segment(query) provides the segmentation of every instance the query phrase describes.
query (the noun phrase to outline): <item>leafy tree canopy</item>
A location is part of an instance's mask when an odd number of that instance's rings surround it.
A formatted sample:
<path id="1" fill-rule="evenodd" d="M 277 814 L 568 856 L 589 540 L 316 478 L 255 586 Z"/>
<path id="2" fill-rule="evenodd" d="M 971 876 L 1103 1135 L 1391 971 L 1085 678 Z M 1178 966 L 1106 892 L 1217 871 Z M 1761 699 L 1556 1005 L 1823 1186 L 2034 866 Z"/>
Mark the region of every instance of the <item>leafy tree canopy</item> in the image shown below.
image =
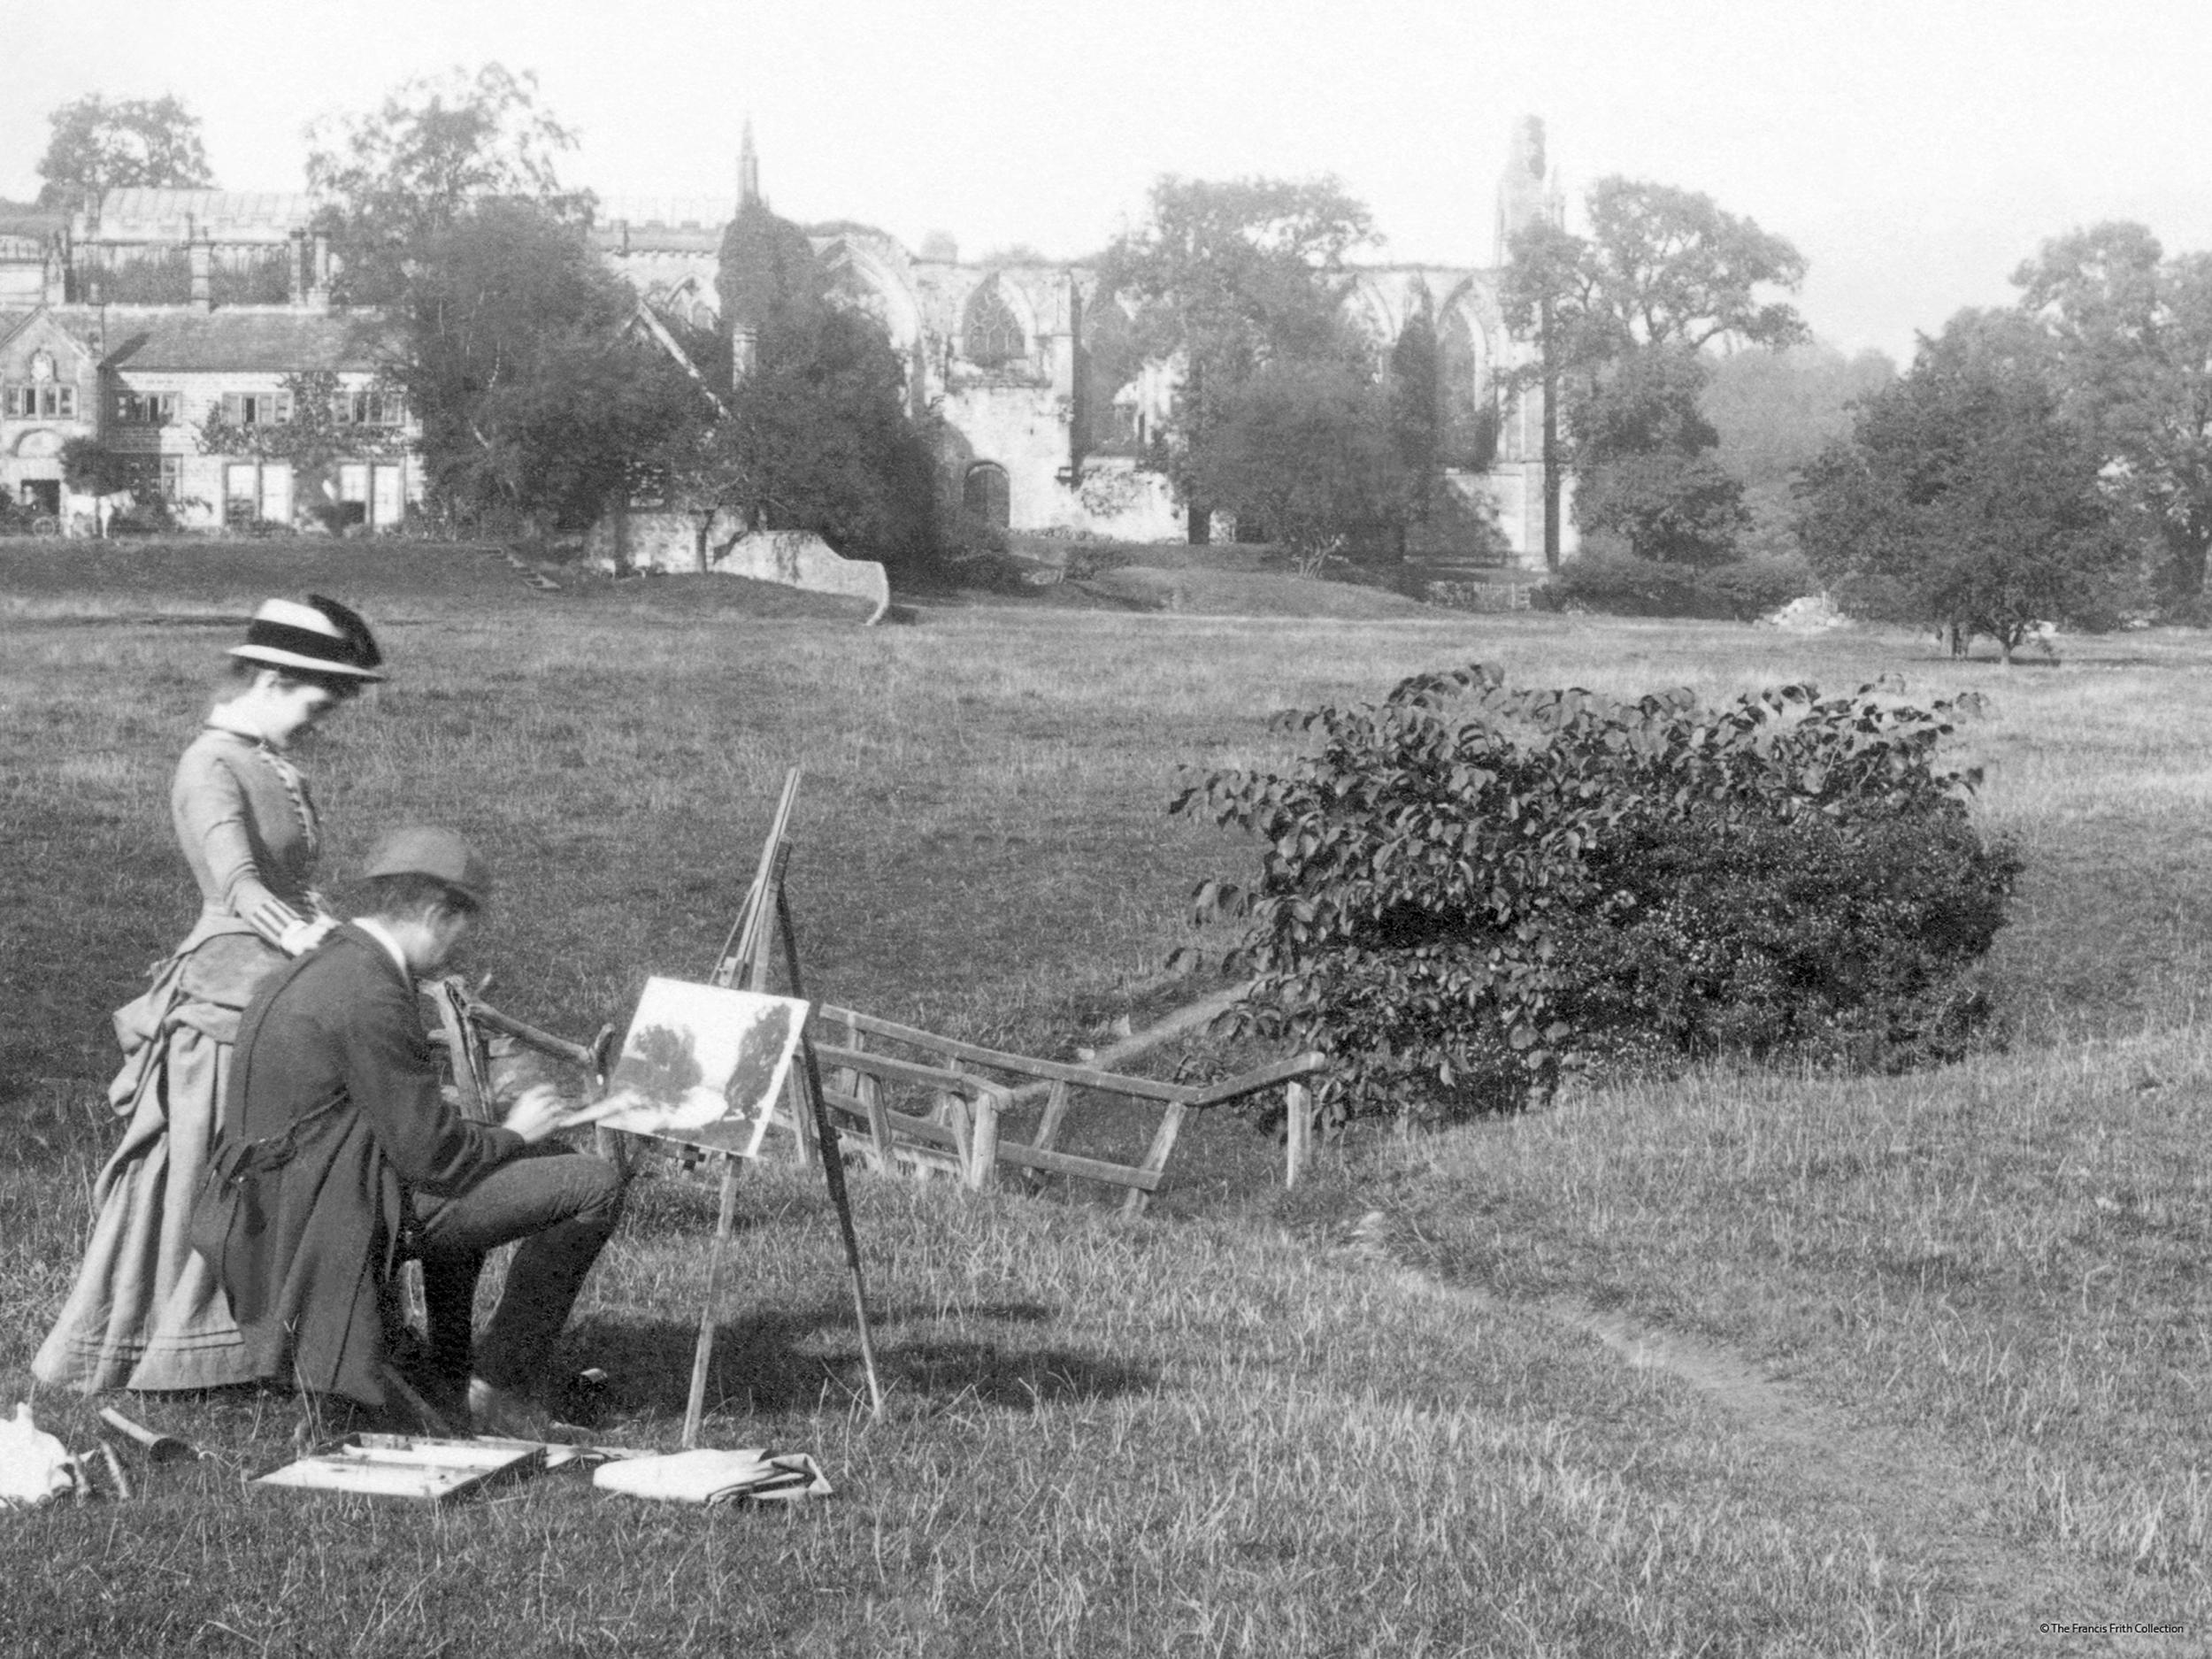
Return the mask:
<path id="1" fill-rule="evenodd" d="M 1218 182 L 1184 180 L 1169 174 L 1152 188 L 1149 224 L 1118 239 L 1109 250 L 1101 273 L 1102 289 L 1141 299 L 1149 356 L 1184 355 L 1201 396 L 1234 389 L 1265 359 L 1332 355 L 1340 344 L 1338 309 L 1343 260 L 1351 249 L 1376 241 L 1369 211 L 1331 177 L 1305 181 L 1248 179 Z"/>
<path id="2" fill-rule="evenodd" d="M 1220 403 L 1214 438 L 1192 457 L 1193 486 L 1203 498 L 1289 547 L 1295 557 L 1309 565 L 1340 550 L 1353 534 L 1402 524 L 1419 475 L 1404 459 L 1387 388 L 1342 361 L 1269 362 Z"/>
<path id="3" fill-rule="evenodd" d="M 541 213 L 565 223 L 588 226 L 595 204 L 589 191 L 566 189 L 558 179 L 557 159 L 575 144 L 572 134 L 541 105 L 534 76 L 488 63 L 476 71 L 404 82 L 373 112 L 320 123 L 309 134 L 308 188 L 334 202 L 324 222 L 341 251 L 340 297 L 353 303 L 387 303 L 404 288 L 407 261 L 418 256 L 422 240 L 440 234 L 475 204 L 495 199 L 526 200 Z"/>
<path id="4" fill-rule="evenodd" d="M 131 489 L 134 480 L 131 471 L 132 458 L 107 449 L 96 438 L 78 435 L 65 441 L 58 452 L 65 479 L 73 491 L 98 497 L 112 496 Z"/>
<path id="5" fill-rule="evenodd" d="M 403 386 L 420 426 L 432 502 L 463 521 L 504 520 L 537 527 L 584 526 L 627 486 L 633 461 L 662 442 L 697 394 L 666 355 L 634 337 L 634 300 L 587 242 L 593 198 L 561 186 L 556 161 L 574 140 L 539 101 L 534 78 L 495 65 L 400 86 L 377 111 L 318 128 L 308 164 L 309 185 L 334 200 L 325 222 L 339 240 L 341 299 L 383 311 L 361 326 L 384 345 L 396 326 L 389 377 Z"/>
<path id="6" fill-rule="evenodd" d="M 806 233 L 756 199 L 744 204 L 726 230 L 718 255 L 717 280 L 719 315 L 725 328 L 743 328 L 759 335 L 815 329 L 828 302 L 826 278 Z"/>
<path id="7" fill-rule="evenodd" d="M 2156 550 L 2152 574 L 2169 604 L 2200 601 L 2212 541 L 2212 254 L 2166 255 L 2157 239 L 2140 224 L 2117 220 L 2055 238 L 2015 273 L 2022 311 L 2041 325 L 2067 412 L 2085 425 L 2112 468 L 2116 494 L 2139 538 Z"/>
<path id="8" fill-rule="evenodd" d="M 658 461 L 680 495 L 705 509 L 727 508 L 755 528 L 813 530 L 842 551 L 911 568 L 932 558 L 937 550 L 936 476 L 932 442 L 906 413 L 904 365 L 873 320 L 833 304 L 826 274 L 800 227 L 756 201 L 746 204 L 725 234 L 718 281 L 723 329 L 745 331 L 751 354 L 718 412 L 695 393 L 687 419 L 662 447 Z M 726 334 L 718 348 L 727 363 L 732 344 Z"/>
<path id="9" fill-rule="evenodd" d="M 1909 373 L 1862 404 L 1851 434 L 1832 445 L 1806 473 L 1800 534 L 1807 554 L 1858 610 L 1994 637 L 2007 657 L 2039 619 L 2093 627 L 2108 623 L 2124 597 L 2129 552 L 2116 526 L 2101 478 L 2102 456 L 2084 428 L 2065 418 L 2049 372 L 2050 345 L 2032 322 L 2016 313 L 1962 311 L 1937 339 L 1924 341 Z"/>
<path id="10" fill-rule="evenodd" d="M 177 97 L 111 100 L 93 93 L 59 107 L 50 115 L 51 137 L 36 167 L 42 181 L 37 202 L 41 207 L 73 209 L 112 189 L 129 188 L 208 188 L 213 181 L 204 155 L 200 122 Z"/>
<path id="11" fill-rule="evenodd" d="M 1149 222 L 1117 240 L 1101 264 L 1101 293 L 1127 296 L 1139 305 L 1133 336 L 1142 357 L 1179 360 L 1183 378 L 1164 449 L 1171 478 L 1194 510 L 1229 509 L 1268 523 L 1272 534 L 1330 540 L 1366 521 L 1377 501 L 1398 496 L 1387 406 L 1350 391 L 1356 381 L 1377 377 L 1371 351 L 1340 317 L 1344 259 L 1352 249 L 1376 241 L 1370 213 L 1333 179 L 1206 180 L 1160 178 L 1151 192 Z M 1310 514 L 1314 480 L 1263 476 L 1271 465 L 1301 466 L 1309 454 L 1308 435 L 1333 430 L 1349 443 L 1347 455 L 1371 458 L 1382 472 L 1329 465 L 1323 473 L 1346 487 L 1333 529 L 1321 530 Z M 1305 419 L 1293 419 L 1284 399 L 1302 393 L 1322 399 Z"/>
<path id="12" fill-rule="evenodd" d="M 1502 300 L 1509 326 L 1522 337 L 1547 340 L 1562 367 L 1607 362 L 1637 348 L 1671 345 L 1696 349 L 1724 341 L 1769 347 L 1787 346 L 1805 337 L 1804 323 L 1791 305 L 1765 296 L 1763 290 L 1795 291 L 1803 279 L 1806 262 L 1789 242 L 1720 208 L 1709 196 L 1678 188 L 1610 176 L 1594 184 L 1585 203 L 1591 232 L 1586 238 L 1540 221 L 1513 238 Z"/>
<path id="13" fill-rule="evenodd" d="M 1697 408 L 1708 369 L 1701 350 L 1721 342 L 1782 348 L 1805 337 L 1801 319 L 1770 290 L 1793 291 L 1802 280 L 1805 262 L 1790 243 L 1696 192 L 1615 176 L 1599 180 L 1586 196 L 1587 236 L 1539 220 L 1515 235 L 1501 297 L 1509 328 L 1538 344 L 1536 360 L 1518 376 L 1523 385 L 1542 384 L 1563 412 L 1571 459 L 1580 479 L 1574 515 L 1584 531 L 1617 532 L 1638 556 L 1708 565 L 1735 557 L 1737 538 L 1747 524 L 1740 485 L 1712 456 L 1719 434 Z"/>
<path id="14" fill-rule="evenodd" d="M 630 464 L 661 443 L 700 396 L 665 354 L 630 333 L 635 303 L 576 227 L 527 201 L 485 200 L 416 240 L 393 314 L 405 332 L 407 356 L 392 370 L 420 421 L 433 501 L 463 520 L 509 519 L 540 527 L 582 527 L 628 486 Z"/>

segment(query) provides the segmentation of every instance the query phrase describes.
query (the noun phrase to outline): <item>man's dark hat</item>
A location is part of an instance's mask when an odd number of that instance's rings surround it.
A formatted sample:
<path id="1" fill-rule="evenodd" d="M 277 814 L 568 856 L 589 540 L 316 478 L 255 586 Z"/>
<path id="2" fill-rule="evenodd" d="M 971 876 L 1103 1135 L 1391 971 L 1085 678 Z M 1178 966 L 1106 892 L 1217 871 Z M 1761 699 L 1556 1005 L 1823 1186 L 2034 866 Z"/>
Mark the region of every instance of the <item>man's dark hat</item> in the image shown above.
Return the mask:
<path id="1" fill-rule="evenodd" d="M 382 656 L 365 621 L 349 607 L 320 595 L 310 595 L 305 603 L 280 599 L 265 601 L 250 622 L 244 643 L 231 649 L 230 656 L 281 669 L 369 681 L 381 680 Z"/>
<path id="2" fill-rule="evenodd" d="M 480 907 L 490 900 L 493 884 L 490 865 L 457 832 L 433 826 L 408 826 L 389 833 L 379 842 L 362 874 L 364 879 L 402 875 L 418 875 L 433 879 Z"/>

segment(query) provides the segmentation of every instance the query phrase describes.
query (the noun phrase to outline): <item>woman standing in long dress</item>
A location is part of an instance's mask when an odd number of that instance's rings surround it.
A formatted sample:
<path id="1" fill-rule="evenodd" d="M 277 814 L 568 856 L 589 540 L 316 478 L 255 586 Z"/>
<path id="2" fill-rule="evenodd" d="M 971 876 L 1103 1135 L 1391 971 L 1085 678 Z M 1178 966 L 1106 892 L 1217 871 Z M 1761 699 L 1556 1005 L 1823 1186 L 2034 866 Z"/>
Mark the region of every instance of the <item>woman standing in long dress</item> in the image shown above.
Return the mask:
<path id="1" fill-rule="evenodd" d="M 313 883 L 321 835 L 307 784 L 284 752 L 292 741 L 381 675 L 381 656 L 365 623 L 344 605 L 313 595 L 304 604 L 271 599 L 257 612 L 199 736 L 183 753 L 172 787 L 172 820 L 204 900 L 199 920 L 173 954 L 153 970 L 151 988 L 113 1017 L 125 1058 L 109 1098 L 128 1126 L 95 1187 L 96 1224 L 73 1289 L 32 1365 L 40 1381 L 92 1393 L 119 1386 L 144 1391 L 201 1389 L 250 1380 L 242 1340 L 211 1266 L 188 1244 L 189 1211 L 215 1137 L 238 1018 L 259 985 L 288 958 L 315 946 L 335 923 Z"/>

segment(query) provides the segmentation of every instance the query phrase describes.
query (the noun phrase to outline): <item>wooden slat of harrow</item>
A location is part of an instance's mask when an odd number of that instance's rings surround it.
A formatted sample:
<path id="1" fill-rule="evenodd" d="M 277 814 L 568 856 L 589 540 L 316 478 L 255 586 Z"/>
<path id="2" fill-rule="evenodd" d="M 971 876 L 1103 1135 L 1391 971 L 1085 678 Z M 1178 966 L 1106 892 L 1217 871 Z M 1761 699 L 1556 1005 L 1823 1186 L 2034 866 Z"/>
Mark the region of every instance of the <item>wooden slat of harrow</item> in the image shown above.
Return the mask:
<path id="1" fill-rule="evenodd" d="M 970 1097 L 987 1093 L 1002 1097 L 1006 1091 L 987 1079 L 972 1074 L 896 1058 L 879 1053 L 817 1044 L 816 1051 L 819 1063 L 827 1067 L 846 1069 L 892 1081 L 913 1083 Z"/>
<path id="2" fill-rule="evenodd" d="M 1199 1092 L 1188 1087 L 999 1051 L 944 1037 L 841 1008 L 824 1007 L 821 1014 L 840 1023 L 849 1022 L 866 1033 L 926 1048 L 945 1055 L 1041 1079 L 1062 1081 L 1160 1102 L 1189 1102 Z"/>
<path id="3" fill-rule="evenodd" d="M 1317 1051 L 1307 1051 L 1193 1092 L 1186 1104 L 1202 1109 L 1226 1103 L 1275 1086 L 1302 1079 L 1325 1069 L 1325 1057 Z"/>
<path id="4" fill-rule="evenodd" d="M 999 1142 L 998 1163 L 1152 1192 L 1162 1184 L 1163 1173 L 1003 1141 Z M 927 1118 L 884 1109 L 884 1114 L 895 1130 L 958 1156 L 958 1140 L 952 1128 Z M 856 1096 L 832 1088 L 824 1091 L 830 1105 L 857 1118 L 864 1111 L 863 1102 Z"/>

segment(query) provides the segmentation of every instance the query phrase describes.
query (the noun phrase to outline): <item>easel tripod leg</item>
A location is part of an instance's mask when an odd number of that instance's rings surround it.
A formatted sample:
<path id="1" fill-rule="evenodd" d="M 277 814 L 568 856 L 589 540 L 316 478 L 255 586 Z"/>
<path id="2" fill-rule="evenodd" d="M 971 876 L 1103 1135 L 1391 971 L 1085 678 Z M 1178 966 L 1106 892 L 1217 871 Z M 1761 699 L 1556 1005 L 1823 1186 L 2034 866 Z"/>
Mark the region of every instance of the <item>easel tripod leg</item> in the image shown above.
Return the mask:
<path id="1" fill-rule="evenodd" d="M 737 1159 L 726 1156 L 723 1159 L 718 1218 L 710 1253 L 704 1304 L 696 1344 L 681 1441 L 682 1449 L 696 1448 L 702 1427 L 706 1385 L 712 1353 L 726 1246 L 733 1233 L 737 1184 Z"/>
<path id="2" fill-rule="evenodd" d="M 854 1302 L 857 1332 L 873 1416 L 881 1416 L 885 1402 L 875 1359 L 860 1255 L 835 1125 L 829 1112 L 812 1039 L 803 1032 L 801 1043 L 808 1094 L 826 1183 L 839 1221 Z M 795 929 L 787 896 L 780 884 L 776 895 L 778 918 L 792 995 L 803 1000 Z"/>

